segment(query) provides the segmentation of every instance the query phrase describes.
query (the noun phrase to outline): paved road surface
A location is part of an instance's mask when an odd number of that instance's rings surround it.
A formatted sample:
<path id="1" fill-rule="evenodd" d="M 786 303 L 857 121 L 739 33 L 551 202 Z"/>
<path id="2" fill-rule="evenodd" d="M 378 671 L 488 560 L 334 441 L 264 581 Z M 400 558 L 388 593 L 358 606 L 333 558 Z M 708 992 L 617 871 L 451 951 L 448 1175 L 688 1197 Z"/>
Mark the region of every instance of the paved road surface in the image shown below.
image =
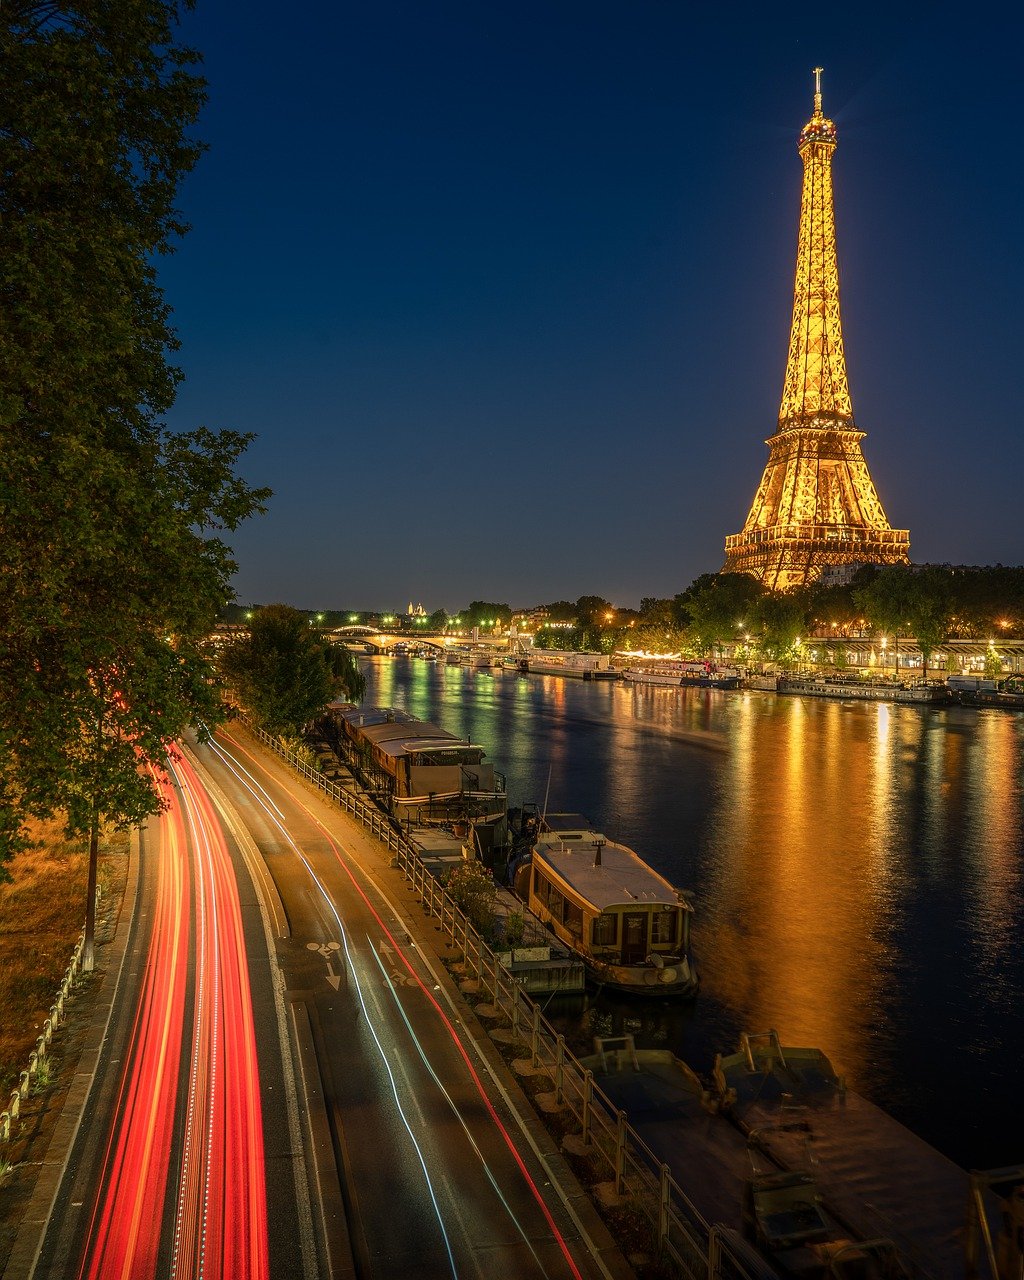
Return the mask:
<path id="1" fill-rule="evenodd" d="M 265 754 L 241 730 L 181 754 L 163 788 L 169 809 L 142 834 L 139 901 L 97 1075 L 33 1275 L 40 1280 L 172 1277 L 288 1278 L 341 1277 L 596 1277 L 609 1274 L 589 1251 L 575 1212 L 553 1184 L 549 1165 L 488 1070 L 457 996 L 414 935 L 426 926 L 396 879 L 389 881 L 380 849 L 355 824 Z"/>

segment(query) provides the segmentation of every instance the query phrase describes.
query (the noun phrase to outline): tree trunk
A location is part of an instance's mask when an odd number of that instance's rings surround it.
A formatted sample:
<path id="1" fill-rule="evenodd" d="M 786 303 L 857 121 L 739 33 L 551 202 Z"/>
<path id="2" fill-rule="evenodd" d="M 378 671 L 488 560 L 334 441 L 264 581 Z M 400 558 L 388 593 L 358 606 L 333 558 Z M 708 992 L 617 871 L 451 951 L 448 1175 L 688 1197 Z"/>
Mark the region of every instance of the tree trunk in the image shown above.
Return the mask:
<path id="1" fill-rule="evenodd" d="M 81 967 L 83 972 L 93 972 L 95 963 L 95 948 L 96 900 L 98 853 L 99 815 L 98 809 L 94 804 L 90 834 L 90 838 L 85 926 Z"/>

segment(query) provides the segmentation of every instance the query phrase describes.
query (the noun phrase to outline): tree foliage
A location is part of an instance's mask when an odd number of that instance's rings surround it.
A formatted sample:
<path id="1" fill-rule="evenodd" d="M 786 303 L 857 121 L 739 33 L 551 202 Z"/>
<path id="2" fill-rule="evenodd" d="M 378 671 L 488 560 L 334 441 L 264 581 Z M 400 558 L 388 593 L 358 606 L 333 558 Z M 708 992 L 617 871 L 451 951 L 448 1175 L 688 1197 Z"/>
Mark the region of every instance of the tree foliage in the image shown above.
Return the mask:
<path id="1" fill-rule="evenodd" d="M 703 652 L 709 652 L 716 646 L 736 640 L 748 620 L 749 613 L 753 605 L 763 594 L 762 584 L 751 575 L 726 573 L 717 575 L 704 575 L 693 583 L 686 593 L 677 598 L 679 607 L 689 618 L 689 629 L 694 643 Z"/>
<path id="2" fill-rule="evenodd" d="M 481 626 L 498 622 L 506 628 L 510 622 L 512 617 L 512 609 L 509 605 L 482 601 L 472 601 L 461 613 L 462 624 L 467 627 Z"/>
<path id="3" fill-rule="evenodd" d="M 806 633 L 807 595 L 803 590 L 790 592 L 764 593 L 752 604 L 750 621 L 751 629 L 758 633 L 760 651 L 770 661 L 777 662 L 791 654 L 801 633 Z"/>
<path id="4" fill-rule="evenodd" d="M 215 721 L 220 709 L 202 639 L 228 594 L 233 561 L 222 535 L 259 508 L 268 491 L 254 490 L 236 476 L 235 466 L 250 437 L 235 432 L 170 434 L 160 420 L 173 401 L 180 374 L 168 359 L 177 346 L 154 264 L 184 229 L 174 205 L 178 185 L 202 150 L 189 135 L 205 93 L 193 53 L 174 44 L 175 4 L 161 0 L 59 0 L 15 2 L 0 7 L 0 48 L 6 87 L 0 99 L 0 485 L 0 770 L 5 790 L 0 854 L 17 844 L 25 817 L 63 812 L 70 833 L 95 832 L 100 818 L 122 825 L 137 822 L 160 806 L 144 766 L 165 764 L 170 743 L 191 721 Z"/>
<path id="5" fill-rule="evenodd" d="M 324 636 L 301 611 L 284 605 L 271 605 L 256 612 L 247 633 L 225 648 L 220 659 L 221 671 L 253 718 L 270 734 L 294 735 L 319 715 L 331 699 L 342 694 L 354 699 L 361 698 L 366 684 L 350 653 Z"/>

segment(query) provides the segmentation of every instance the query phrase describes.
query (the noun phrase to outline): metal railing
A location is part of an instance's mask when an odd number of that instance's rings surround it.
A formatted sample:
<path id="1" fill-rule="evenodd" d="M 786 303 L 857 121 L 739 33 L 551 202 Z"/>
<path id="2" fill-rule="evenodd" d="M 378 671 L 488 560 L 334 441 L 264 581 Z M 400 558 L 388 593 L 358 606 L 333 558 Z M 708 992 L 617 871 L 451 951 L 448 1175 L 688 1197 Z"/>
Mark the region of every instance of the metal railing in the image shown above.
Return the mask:
<path id="1" fill-rule="evenodd" d="M 301 775 L 369 829 L 394 855 L 394 863 L 419 895 L 424 911 L 439 923 L 441 934 L 461 957 L 468 977 L 478 982 L 480 995 L 488 999 L 529 1056 L 532 1069 L 550 1077 L 559 1110 L 574 1117 L 584 1150 L 599 1174 L 613 1180 L 616 1194 L 647 1217 L 661 1255 L 690 1280 L 753 1280 L 754 1274 L 729 1247 L 729 1239 L 704 1219 L 664 1164 L 630 1126 L 627 1117 L 595 1083 L 594 1074 L 566 1047 L 565 1038 L 547 1019 L 434 874 L 427 868 L 413 844 L 375 807 L 321 773 L 262 730 L 248 724 L 255 736 Z"/>
<path id="2" fill-rule="evenodd" d="M 0 1141 L 8 1141 L 11 1136 L 13 1123 L 20 1115 L 22 1101 L 27 1097 L 34 1080 L 47 1063 L 49 1047 L 55 1032 L 63 1019 L 66 1003 L 76 983 L 81 967 L 81 960 L 84 943 L 84 931 L 79 937 L 64 975 L 56 999 L 43 1023 L 42 1031 L 29 1057 L 28 1068 L 21 1072 L 18 1086 L 12 1091 L 7 1109 L 0 1113 Z"/>

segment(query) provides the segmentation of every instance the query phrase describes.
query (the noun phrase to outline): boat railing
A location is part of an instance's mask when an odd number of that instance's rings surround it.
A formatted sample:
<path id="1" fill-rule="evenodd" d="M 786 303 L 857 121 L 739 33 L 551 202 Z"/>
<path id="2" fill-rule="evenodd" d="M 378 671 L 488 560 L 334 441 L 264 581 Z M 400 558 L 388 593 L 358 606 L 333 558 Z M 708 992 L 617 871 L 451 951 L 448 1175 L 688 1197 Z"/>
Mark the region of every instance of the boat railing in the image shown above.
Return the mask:
<path id="1" fill-rule="evenodd" d="M 616 1195 L 636 1208 L 647 1220 L 658 1251 L 687 1280 L 757 1280 L 761 1273 L 733 1242 L 728 1232 L 707 1222 L 670 1171 L 629 1124 L 626 1111 L 619 1109 L 595 1082 L 593 1071 L 585 1067 L 566 1045 L 565 1036 L 554 1027 L 426 864 L 411 841 L 375 806 L 323 774 L 275 738 L 247 722 L 247 727 L 267 748 L 371 831 L 393 854 L 392 862 L 419 895 L 424 910 L 438 922 L 440 933 L 461 960 L 466 977 L 476 982 L 482 999 L 489 1000 L 528 1055 L 533 1073 L 545 1073 L 553 1083 L 555 1103 L 565 1122 L 571 1116 L 576 1129 L 571 1142 L 596 1169 L 612 1178 Z"/>
<path id="2" fill-rule="evenodd" d="M 777 1031 L 771 1029 L 763 1033 L 741 1033 L 740 1042 L 740 1048 L 745 1057 L 750 1071 L 755 1074 L 759 1069 L 753 1051 L 752 1040 L 763 1040 L 767 1041 L 774 1057 L 784 1070 L 788 1070 L 788 1065 Z"/>

